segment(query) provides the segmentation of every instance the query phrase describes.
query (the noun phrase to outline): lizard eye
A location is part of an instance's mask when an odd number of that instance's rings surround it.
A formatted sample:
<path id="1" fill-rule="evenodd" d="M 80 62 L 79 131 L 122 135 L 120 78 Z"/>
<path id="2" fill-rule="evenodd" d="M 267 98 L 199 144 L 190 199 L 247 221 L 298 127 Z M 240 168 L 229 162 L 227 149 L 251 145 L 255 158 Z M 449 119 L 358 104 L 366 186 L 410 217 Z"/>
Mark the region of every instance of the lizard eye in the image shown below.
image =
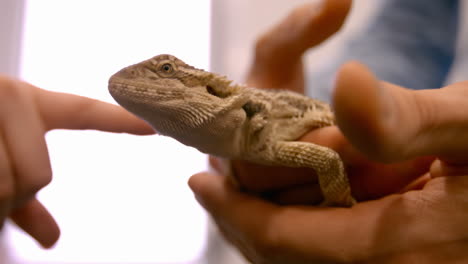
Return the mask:
<path id="1" fill-rule="evenodd" d="M 173 67 L 170 63 L 166 63 L 164 64 L 160 67 L 161 71 L 163 71 L 165 73 L 172 73 L 173 69 Z"/>

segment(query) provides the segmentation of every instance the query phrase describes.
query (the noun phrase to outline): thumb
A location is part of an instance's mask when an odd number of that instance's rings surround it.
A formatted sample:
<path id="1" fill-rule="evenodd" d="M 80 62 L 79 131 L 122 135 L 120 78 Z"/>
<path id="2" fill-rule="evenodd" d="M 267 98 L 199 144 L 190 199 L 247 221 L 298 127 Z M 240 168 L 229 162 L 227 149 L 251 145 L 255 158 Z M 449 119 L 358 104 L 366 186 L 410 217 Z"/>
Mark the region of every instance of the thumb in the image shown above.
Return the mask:
<path id="1" fill-rule="evenodd" d="M 437 156 L 444 160 L 456 162 L 466 160 L 465 151 L 468 146 L 468 103 L 468 82 L 454 84 L 441 89 L 413 91 L 396 85 L 380 81 L 364 66 L 356 62 L 351 62 L 344 65 L 339 71 L 336 84 L 336 88 L 333 99 L 338 125 L 348 139 L 354 145 L 368 156 L 375 159 L 388 162 L 404 160 L 420 156 Z"/>

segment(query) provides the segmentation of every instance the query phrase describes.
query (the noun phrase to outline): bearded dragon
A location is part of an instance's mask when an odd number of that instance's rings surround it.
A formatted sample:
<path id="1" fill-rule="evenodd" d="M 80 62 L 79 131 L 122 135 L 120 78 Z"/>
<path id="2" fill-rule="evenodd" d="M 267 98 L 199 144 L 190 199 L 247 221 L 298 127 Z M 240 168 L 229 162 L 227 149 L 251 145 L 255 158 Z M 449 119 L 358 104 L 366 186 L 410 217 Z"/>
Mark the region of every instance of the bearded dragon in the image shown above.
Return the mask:
<path id="1" fill-rule="evenodd" d="M 148 122 L 160 134 L 169 136 L 186 145 L 194 147 L 205 153 L 230 159 L 241 159 L 261 164 L 312 168 L 316 171 L 324 199 L 323 205 L 351 206 L 355 203 L 342 161 L 337 153 L 331 149 L 315 144 L 295 141 L 310 130 L 335 124 L 335 118 L 329 106 L 325 103 L 294 92 L 252 88 L 244 85 L 234 83 L 223 76 L 192 67 L 172 55 L 160 55 L 124 68 L 113 75 L 109 81 L 109 92 L 121 106 Z"/>

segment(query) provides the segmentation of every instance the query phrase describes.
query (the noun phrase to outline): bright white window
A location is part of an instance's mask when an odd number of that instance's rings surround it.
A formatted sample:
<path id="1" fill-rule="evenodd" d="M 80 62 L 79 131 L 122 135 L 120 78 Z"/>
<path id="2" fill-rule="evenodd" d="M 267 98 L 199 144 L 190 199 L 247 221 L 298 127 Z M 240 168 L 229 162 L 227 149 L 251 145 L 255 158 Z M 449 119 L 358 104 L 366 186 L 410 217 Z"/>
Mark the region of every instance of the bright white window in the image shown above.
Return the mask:
<path id="1" fill-rule="evenodd" d="M 54 174 L 54 181 L 39 194 L 39 199 L 47 206 L 61 226 L 62 235 L 56 247 L 51 250 L 42 250 L 30 238 L 13 228 L 7 228 L 7 244 L 13 260 L 20 264 L 50 263 L 196 263 L 203 251 L 206 240 L 206 216 L 195 200 L 186 183 L 188 176 L 206 168 L 206 157 L 193 149 L 161 136 L 136 136 L 90 131 L 71 131 L 59 130 L 48 133 L 47 138 Z M 161 53 L 171 53 L 199 68 L 208 68 L 209 56 L 209 0 L 146 0 L 73 0 L 43 0 L 39 1 L 27 1 L 21 75 L 23 79 L 45 89 L 77 94 L 106 101 L 114 102 L 107 91 L 107 80 L 110 75 L 123 67 Z"/>

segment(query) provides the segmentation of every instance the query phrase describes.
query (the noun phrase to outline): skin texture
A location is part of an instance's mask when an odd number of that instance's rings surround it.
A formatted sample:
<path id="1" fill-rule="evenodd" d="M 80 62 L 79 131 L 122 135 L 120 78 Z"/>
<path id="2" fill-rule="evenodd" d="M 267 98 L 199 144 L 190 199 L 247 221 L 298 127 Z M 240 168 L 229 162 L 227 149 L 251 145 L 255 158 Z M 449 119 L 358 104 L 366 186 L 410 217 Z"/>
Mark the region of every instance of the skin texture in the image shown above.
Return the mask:
<path id="1" fill-rule="evenodd" d="M 52 179 L 52 174 L 46 142 L 44 136 L 47 131 L 54 129 L 94 129 L 103 131 L 138 134 L 150 134 L 154 131 L 145 123 L 118 106 L 83 97 L 67 94 L 47 91 L 26 83 L 0 75 L 0 224 L 2 225 L 8 217 L 46 249 L 53 246 L 58 239 L 60 234 L 58 225 L 42 203 L 35 198 L 35 194 L 49 183 Z"/>
<path id="2" fill-rule="evenodd" d="M 463 263 L 467 261 L 468 233 L 466 222 L 468 218 L 468 163 L 465 159 L 468 147 L 468 110 L 465 105 L 468 98 L 468 82 L 457 83 L 434 91 L 413 91 L 377 80 L 366 67 L 356 62 L 351 62 L 342 66 L 337 76 L 333 98 L 338 125 L 313 131 L 304 136 L 302 140 L 325 145 L 336 150 L 347 164 L 353 195 L 362 201 L 351 208 L 322 208 L 306 205 L 315 202 L 303 194 L 316 190 L 316 184 L 310 180 L 310 171 L 263 167 L 237 161 L 236 166 L 240 184 L 251 193 L 239 192 L 226 180 L 220 161 L 212 157 L 211 162 L 216 172 L 196 174 L 190 179 L 189 184 L 201 205 L 210 213 L 223 235 L 252 263 L 429 263 Z M 300 90 L 303 86 L 303 76 L 292 71 L 279 77 L 277 66 L 288 52 L 284 43 L 290 41 L 294 43 L 308 38 L 297 38 L 278 26 L 262 37 L 256 52 L 265 44 L 273 52 L 268 56 L 256 56 L 248 79 L 258 87 L 269 87 L 276 82 L 279 87 Z M 304 13 L 299 19 L 310 21 L 304 24 L 310 31 L 298 29 L 294 31 L 315 35 L 313 30 L 320 30 L 320 25 L 329 21 L 316 19 L 316 14 Z M 324 5 L 343 5 L 349 7 L 351 1 L 327 0 Z M 289 59 L 301 66 L 301 55 Z M 320 17 L 329 17 L 332 21 L 336 17 L 322 13 Z M 281 24 L 292 23 L 289 16 Z M 322 12 L 335 12 L 325 8 Z"/>

